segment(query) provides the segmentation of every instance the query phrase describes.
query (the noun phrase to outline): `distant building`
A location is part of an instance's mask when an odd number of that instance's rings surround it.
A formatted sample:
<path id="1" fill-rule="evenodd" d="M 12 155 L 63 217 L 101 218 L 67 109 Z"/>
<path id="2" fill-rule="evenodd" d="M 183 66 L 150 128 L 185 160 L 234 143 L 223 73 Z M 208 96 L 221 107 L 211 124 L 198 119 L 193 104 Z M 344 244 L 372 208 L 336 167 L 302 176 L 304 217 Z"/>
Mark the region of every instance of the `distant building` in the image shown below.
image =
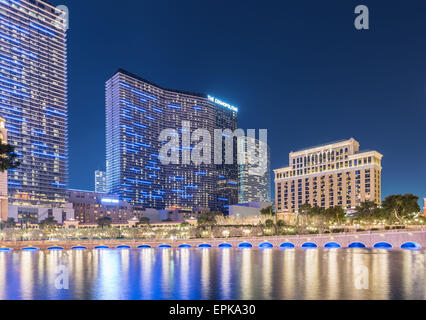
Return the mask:
<path id="1" fill-rule="evenodd" d="M 8 218 L 8 188 L 7 175 L 7 171 L 3 172 L 0 172 L 0 222 L 5 222 Z M 4 119 L 0 117 L 0 143 L 8 144 L 7 143 L 7 130 L 5 127 L 5 121 Z"/>
<path id="2" fill-rule="evenodd" d="M 74 209 L 75 215 L 75 220 L 79 221 L 80 224 L 96 224 L 99 218 L 106 217 L 111 218 L 113 224 L 127 224 L 129 220 L 136 218 L 139 219 L 143 217 L 149 218 L 151 222 L 162 222 L 159 211 L 155 209 L 151 209 L 133 206 L 128 202 L 119 199 L 118 195 L 93 192 L 94 191 L 74 190 L 67 190 L 67 200 L 69 205 Z"/>
<path id="3" fill-rule="evenodd" d="M 238 204 L 238 181 L 235 179 L 228 179 L 224 178 L 218 180 L 216 189 L 217 199 L 217 203 L 216 210 L 225 214 L 228 214 L 230 205 Z"/>
<path id="4" fill-rule="evenodd" d="M 243 218 L 247 217 L 258 216 L 261 214 L 261 210 L 266 208 L 272 206 L 272 202 L 256 202 L 254 203 L 249 203 L 234 205 L 230 206 L 229 213 L 230 216 L 234 217 Z"/>
<path id="5" fill-rule="evenodd" d="M 63 208 L 53 207 L 34 207 L 24 206 L 8 205 L 8 217 L 13 218 L 18 225 L 37 224 L 46 219 L 47 218 L 52 217 L 57 223 L 62 224 L 66 221 L 74 218 L 74 212 L 73 208 L 69 204 L 65 204 Z"/>
<path id="6" fill-rule="evenodd" d="M 96 170 L 95 173 L 95 192 L 98 193 L 106 193 L 108 192 L 107 187 L 106 176 L 106 172 L 98 170 Z"/>
<path id="7" fill-rule="evenodd" d="M 275 191 L 276 197 L 275 201 L 277 213 L 285 214 L 298 212 L 300 206 L 306 203 L 324 208 L 340 206 L 348 210 L 353 209 L 362 202 L 371 201 L 381 206 L 381 175 L 382 169 L 381 165 L 382 155 L 376 151 L 370 151 L 360 152 L 358 142 L 352 138 L 351 139 L 327 144 L 290 153 L 289 158 L 290 167 L 275 170 Z"/>
<path id="8" fill-rule="evenodd" d="M 238 194 L 239 196 L 238 203 L 264 202 L 271 202 L 271 186 L 270 151 L 269 147 L 262 145 L 262 142 L 256 139 L 246 137 L 246 142 L 244 146 L 239 149 L 246 165 L 239 165 L 239 190 Z M 261 152 L 266 152 L 266 154 L 263 158 Z M 245 142 L 242 139 L 240 143 Z"/>
<path id="9" fill-rule="evenodd" d="M 114 223 L 127 223 L 127 221 L 135 216 L 135 213 L 132 206 L 128 202 L 119 200 L 118 195 L 112 195 L 90 191 L 76 190 L 67 190 L 67 202 L 71 204 L 75 212 L 75 219 L 83 224 L 88 223 L 96 223 L 99 218 L 106 217 L 110 217 Z"/>

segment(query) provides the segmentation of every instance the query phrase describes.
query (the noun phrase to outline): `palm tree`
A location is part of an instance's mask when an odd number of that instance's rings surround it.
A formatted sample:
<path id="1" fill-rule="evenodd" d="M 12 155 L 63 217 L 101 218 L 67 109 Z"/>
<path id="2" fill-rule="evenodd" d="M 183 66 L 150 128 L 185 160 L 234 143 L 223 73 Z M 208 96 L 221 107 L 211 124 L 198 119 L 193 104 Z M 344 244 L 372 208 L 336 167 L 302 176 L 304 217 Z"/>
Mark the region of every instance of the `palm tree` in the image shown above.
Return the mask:
<path id="1" fill-rule="evenodd" d="M 6 222 L 4 222 L 4 224 L 5 228 L 10 229 L 14 228 L 16 227 L 16 223 L 14 218 L 8 218 Z"/>

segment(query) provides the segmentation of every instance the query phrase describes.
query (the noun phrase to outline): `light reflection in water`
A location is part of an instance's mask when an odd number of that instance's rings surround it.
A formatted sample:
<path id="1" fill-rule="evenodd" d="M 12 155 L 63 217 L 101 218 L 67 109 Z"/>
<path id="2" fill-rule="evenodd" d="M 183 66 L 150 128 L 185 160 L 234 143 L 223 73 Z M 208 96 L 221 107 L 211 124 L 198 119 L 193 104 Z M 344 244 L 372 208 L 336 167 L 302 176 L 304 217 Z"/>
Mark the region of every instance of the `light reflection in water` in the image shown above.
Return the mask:
<path id="1" fill-rule="evenodd" d="M 96 250 L 92 251 L 13 252 L 0 254 L 0 299 L 164 299 L 221 299 L 225 300 L 240 299 L 416 299 L 424 300 L 426 296 L 425 251 L 393 250 L 342 249 L 330 250 L 315 249 L 311 250 L 295 250 L 215 249 L 200 250 L 195 248 L 191 249 Z M 55 279 L 59 263 L 69 266 L 70 290 L 56 290 Z M 360 264 L 368 270 L 368 289 L 357 288 L 356 281 Z"/>
<path id="2" fill-rule="evenodd" d="M 338 261 L 340 249 L 331 249 L 326 252 L 327 253 L 328 261 L 327 260 L 328 266 L 328 275 L 327 280 L 328 278 L 328 294 L 327 299 L 331 300 L 335 300 L 338 299 L 338 291 L 340 287 L 339 278 Z"/>
<path id="3" fill-rule="evenodd" d="M 252 295 L 252 284 L 253 280 L 252 275 L 252 249 L 241 249 L 240 253 L 242 257 L 241 270 L 241 296 L 243 300 L 249 300 L 253 298 Z"/>
<path id="4" fill-rule="evenodd" d="M 207 299 L 209 298 L 210 290 L 210 249 L 200 249 L 201 251 L 202 256 L 201 261 L 201 289 L 202 299 Z"/>
<path id="5" fill-rule="evenodd" d="M 231 249 L 229 248 L 223 248 L 225 249 L 220 249 L 221 257 L 221 262 L 220 266 L 221 272 L 221 297 L 223 300 L 227 300 L 231 299 L 231 285 L 232 287 L 231 278 Z"/>
<path id="6" fill-rule="evenodd" d="M 46 253 L 42 251 L 43 252 L 39 252 L 38 257 L 38 276 L 41 282 L 43 282 L 45 278 L 45 272 L 46 268 L 44 266 L 46 262 Z"/>
<path id="7" fill-rule="evenodd" d="M 6 263 L 6 255 L 4 252 L 0 252 L 0 300 L 5 300 L 7 296 L 6 293 L 7 288 L 6 287 L 7 282 L 6 281 L 7 274 Z"/>
<path id="8" fill-rule="evenodd" d="M 51 270 L 51 272 L 47 272 L 44 276 L 43 274 L 41 281 L 43 281 L 43 279 L 47 279 L 47 283 L 50 285 L 47 287 L 47 291 L 50 296 L 54 296 L 57 289 L 55 285 L 57 274 L 60 272 L 59 267 L 61 265 L 62 251 L 50 251 L 46 252 L 40 252 L 38 262 L 39 266 L 44 264 L 44 258 L 45 260 L 46 268 L 42 268 L 41 270 Z"/>
<path id="9" fill-rule="evenodd" d="M 33 275 L 34 271 L 33 264 L 33 252 L 27 251 L 21 252 L 20 267 L 20 274 L 21 288 L 21 292 L 22 298 L 31 300 L 33 299 L 34 285 L 34 280 Z"/>
<path id="10" fill-rule="evenodd" d="M 173 249 L 164 248 L 160 249 L 161 253 L 162 276 L 161 277 L 161 293 L 162 293 L 159 298 L 164 299 L 170 299 L 170 295 L 172 294 L 173 283 L 171 281 L 173 270 Z"/>
<path id="11" fill-rule="evenodd" d="M 426 283 L 426 275 L 425 256 L 424 252 L 414 251 L 408 250 L 404 250 L 403 255 L 403 262 L 402 266 L 403 280 L 402 292 L 403 294 L 402 299 L 413 299 L 420 295 L 426 296 L 426 286 L 423 284 Z"/>
<path id="12" fill-rule="evenodd" d="M 348 288 L 353 288 L 351 296 L 354 299 L 366 299 L 366 290 L 364 286 L 370 287 L 371 275 L 371 263 L 369 259 L 370 255 L 366 256 L 367 251 L 366 253 L 365 249 L 350 249 L 353 253 L 348 260 L 351 264 L 347 266 L 349 273 L 345 280 Z"/>
<path id="13" fill-rule="evenodd" d="M 153 290 L 152 286 L 154 271 L 153 273 L 153 268 L 155 260 L 154 253 L 154 249 L 142 249 L 139 254 L 139 258 L 141 267 L 140 288 L 141 294 L 142 299 L 147 300 L 153 299 Z"/>
<path id="14" fill-rule="evenodd" d="M 321 299 L 321 296 L 319 296 L 320 291 L 319 276 L 318 278 L 319 272 L 319 257 L 318 259 L 319 249 L 307 249 L 304 251 L 305 255 L 305 295 L 306 299 Z"/>
<path id="15" fill-rule="evenodd" d="M 180 293 L 183 300 L 187 300 L 191 298 L 189 298 L 190 282 L 190 268 L 189 264 L 190 254 L 190 249 L 181 249 L 177 252 L 179 253 L 180 269 Z"/>
<path id="16" fill-rule="evenodd" d="M 265 297 L 263 298 L 268 299 L 272 299 L 272 279 L 273 275 L 272 268 L 273 261 L 272 260 L 273 256 L 272 255 L 274 251 L 271 249 L 265 249 L 263 250 L 262 251 L 262 276 L 263 290 Z"/>
<path id="17" fill-rule="evenodd" d="M 119 300 L 121 296 L 120 293 L 124 288 L 121 284 L 121 275 L 119 253 L 118 251 L 99 251 L 99 257 L 97 278 L 97 298 L 103 300 Z"/>
<path id="18" fill-rule="evenodd" d="M 288 250 L 283 250 L 283 266 L 282 270 L 283 274 L 283 293 L 284 291 L 283 299 L 290 300 L 296 299 L 295 295 L 296 293 L 295 286 L 297 278 L 295 258 L 296 250 L 292 249 Z"/>
<path id="19" fill-rule="evenodd" d="M 124 249 L 126 250 L 121 250 L 119 251 L 121 263 L 121 286 L 125 288 L 126 288 L 130 285 L 129 280 L 129 264 L 130 254 L 130 250 Z"/>
<path id="20" fill-rule="evenodd" d="M 413 285 L 412 281 L 413 279 L 414 274 L 412 273 L 416 272 L 415 268 L 413 268 L 413 260 L 412 251 L 408 250 L 404 250 L 403 257 L 404 262 L 403 265 L 403 271 L 402 269 L 403 274 L 404 284 L 402 289 L 403 291 L 403 295 L 405 299 L 411 299 L 411 289 L 410 289 Z"/>
<path id="21" fill-rule="evenodd" d="M 85 265 L 90 265 L 90 257 L 92 256 L 91 252 L 84 254 L 82 250 L 74 250 L 66 253 L 64 258 L 64 262 L 66 262 L 69 269 L 69 273 L 75 275 L 73 281 L 79 284 L 83 284 L 85 279 L 84 275 L 86 271 L 85 269 Z M 85 289 L 83 285 L 78 285 L 75 290 L 79 295 L 83 295 Z"/>
<path id="22" fill-rule="evenodd" d="M 370 278 L 373 281 L 369 284 L 371 289 L 372 289 L 373 299 L 386 300 L 390 298 L 389 281 L 389 254 L 390 254 L 388 250 L 373 250 L 371 267 L 372 271 Z"/>

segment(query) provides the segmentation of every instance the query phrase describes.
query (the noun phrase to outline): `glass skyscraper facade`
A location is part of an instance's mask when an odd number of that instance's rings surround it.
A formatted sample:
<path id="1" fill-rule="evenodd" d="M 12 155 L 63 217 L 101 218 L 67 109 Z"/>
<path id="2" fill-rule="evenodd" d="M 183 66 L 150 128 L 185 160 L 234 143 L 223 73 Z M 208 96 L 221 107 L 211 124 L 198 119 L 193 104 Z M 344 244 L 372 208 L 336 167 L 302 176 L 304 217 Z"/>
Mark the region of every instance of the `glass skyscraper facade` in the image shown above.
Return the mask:
<path id="1" fill-rule="evenodd" d="M 106 98 L 107 188 L 110 193 L 119 194 L 120 198 L 129 202 L 133 205 L 139 205 L 148 208 L 162 209 L 167 208 L 208 208 L 226 213 L 228 206 L 237 202 L 238 164 L 202 164 L 198 166 L 191 164 L 176 164 L 162 165 L 160 151 L 165 142 L 158 139 L 162 130 L 169 128 L 178 130 L 180 136 L 183 132 L 182 121 L 190 122 L 192 134 L 195 129 L 207 129 L 214 138 L 214 129 L 237 129 L 237 109 L 210 98 L 207 95 L 167 89 L 161 87 L 128 72 L 120 69 L 106 82 Z M 189 151 L 180 146 L 181 161 L 183 152 Z"/>
<path id="2" fill-rule="evenodd" d="M 244 144 L 240 146 L 240 151 L 245 164 L 239 166 L 239 181 L 238 188 L 239 186 L 238 199 L 239 203 L 271 202 L 271 179 L 270 156 L 270 148 L 264 144 L 262 149 L 262 142 L 246 136 L 246 140 Z M 266 155 L 261 156 L 263 154 L 266 150 Z"/>
<path id="3" fill-rule="evenodd" d="M 95 192 L 98 193 L 107 193 L 106 174 L 106 172 L 104 171 L 96 170 L 95 173 Z"/>
<path id="4" fill-rule="evenodd" d="M 28 0 L 0 0 L 0 116 L 5 119 L 9 143 L 14 146 L 21 165 L 18 169 L 8 171 L 9 204 L 15 205 L 46 206 L 59 207 L 65 203 L 65 191 L 67 186 L 68 166 L 67 131 L 68 123 L 67 100 L 67 59 L 66 24 L 60 11 L 46 1 Z"/>

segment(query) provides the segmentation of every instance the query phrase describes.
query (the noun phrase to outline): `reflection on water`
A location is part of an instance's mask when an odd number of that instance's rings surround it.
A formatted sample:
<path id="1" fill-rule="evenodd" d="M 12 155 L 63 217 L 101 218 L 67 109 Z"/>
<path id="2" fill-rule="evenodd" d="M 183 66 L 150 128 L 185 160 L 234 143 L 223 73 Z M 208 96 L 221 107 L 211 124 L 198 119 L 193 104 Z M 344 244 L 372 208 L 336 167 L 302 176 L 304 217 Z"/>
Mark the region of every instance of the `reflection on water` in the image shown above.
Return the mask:
<path id="1" fill-rule="evenodd" d="M 266 299 L 272 299 L 272 284 L 273 278 L 272 265 L 273 263 L 272 258 L 273 250 L 267 249 L 263 250 L 262 251 L 262 273 L 263 293 Z"/>
<path id="2" fill-rule="evenodd" d="M 283 259 L 281 265 L 278 270 L 280 270 L 283 275 L 283 282 L 282 280 L 283 285 L 281 291 L 283 294 L 282 298 L 288 300 L 292 300 L 296 299 L 296 290 L 295 290 L 297 278 L 295 259 L 296 250 L 285 250 L 282 254 Z"/>
<path id="3" fill-rule="evenodd" d="M 305 262 L 305 281 L 303 281 L 305 287 L 304 296 L 305 299 L 320 299 L 319 292 L 320 288 L 318 276 L 320 270 L 318 254 L 320 252 L 316 249 L 308 249 L 304 251 L 305 255 L 304 264 Z"/>
<path id="4" fill-rule="evenodd" d="M 328 265 L 327 271 L 328 275 L 327 280 L 327 295 L 326 299 L 333 300 L 338 299 L 338 294 L 340 286 L 339 279 L 338 265 L 339 255 L 340 250 L 336 249 L 329 249 L 325 258 L 327 261 L 327 267 Z"/>
<path id="5" fill-rule="evenodd" d="M 189 266 L 190 260 L 190 254 L 191 250 L 189 249 L 180 249 L 182 250 L 178 251 L 180 263 L 179 265 L 180 273 L 180 296 L 181 296 L 183 300 L 189 299 L 190 287 L 190 264 Z"/>
<path id="6" fill-rule="evenodd" d="M 252 263 L 251 259 L 252 255 L 252 249 L 243 249 L 239 252 L 242 257 L 241 260 L 241 266 L 240 270 L 236 270 L 241 276 L 241 290 L 240 288 L 241 295 L 241 299 L 246 300 L 253 299 L 252 294 L 252 283 L 254 280 L 252 277 Z"/>
<path id="7" fill-rule="evenodd" d="M 193 299 L 402 299 L 426 299 L 426 282 L 425 251 L 342 249 L 319 250 L 315 249 L 302 250 L 250 249 L 161 249 L 121 250 L 88 250 L 24 252 L 0 252 L 0 299 L 113 299 L 174 299 L 178 300 Z M 61 290 L 56 288 L 59 266 L 65 266 L 69 275 L 69 290 Z M 367 287 L 360 287 L 359 282 Z"/>
<path id="8" fill-rule="evenodd" d="M 208 299 L 210 295 L 210 250 L 208 249 L 201 249 L 202 254 L 201 267 L 201 278 L 202 294 L 201 298 L 204 299 Z"/>
<path id="9" fill-rule="evenodd" d="M 221 275 L 221 289 L 219 294 L 223 300 L 230 300 L 231 298 L 231 290 L 232 286 L 231 275 L 231 249 L 227 248 L 220 250 L 221 261 L 219 267 L 220 267 Z"/>

